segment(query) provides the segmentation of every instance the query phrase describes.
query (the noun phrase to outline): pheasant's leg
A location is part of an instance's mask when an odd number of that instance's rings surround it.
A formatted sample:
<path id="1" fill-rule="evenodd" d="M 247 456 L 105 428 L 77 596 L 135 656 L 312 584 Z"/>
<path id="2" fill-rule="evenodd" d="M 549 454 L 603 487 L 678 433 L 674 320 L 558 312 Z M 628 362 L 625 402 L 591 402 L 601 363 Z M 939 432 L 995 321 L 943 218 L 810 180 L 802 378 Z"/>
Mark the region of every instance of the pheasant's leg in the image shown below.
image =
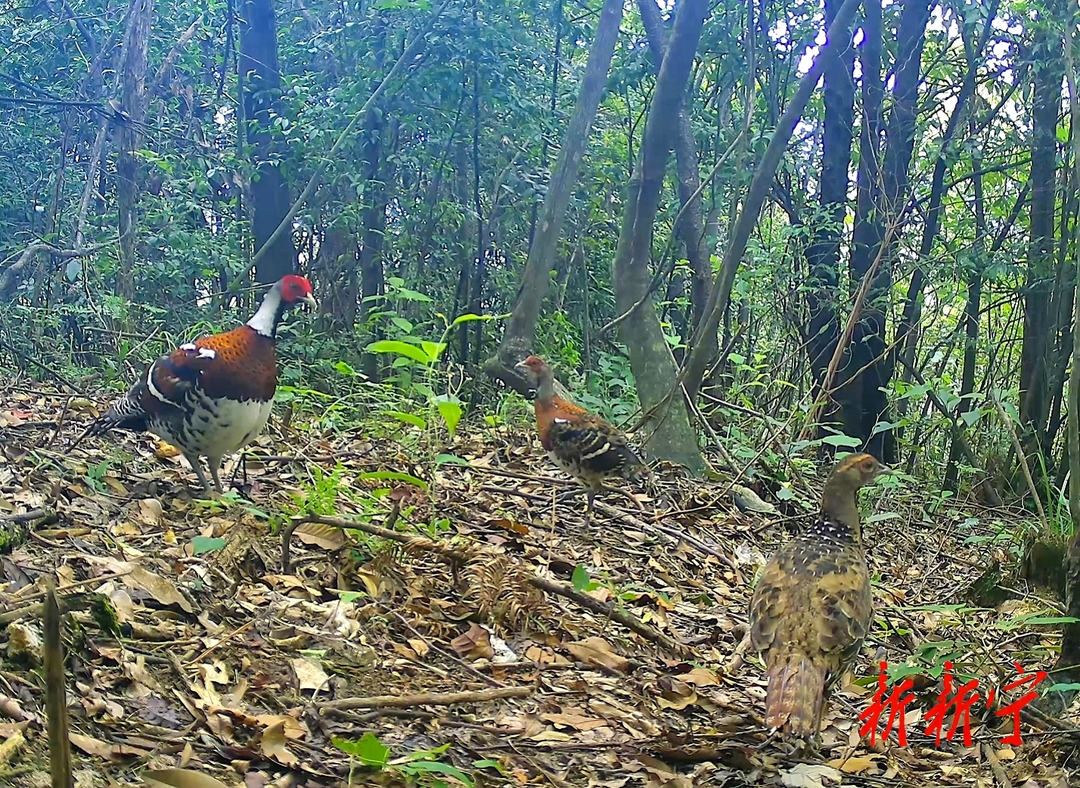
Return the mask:
<path id="1" fill-rule="evenodd" d="M 184 455 L 188 462 L 195 472 L 203 488 L 207 492 L 209 492 L 211 488 L 208 480 L 203 470 L 200 462 L 198 456 L 193 456 L 185 453 Z"/>
<path id="2" fill-rule="evenodd" d="M 208 456 L 208 463 L 213 481 L 215 487 L 219 493 L 223 493 L 223 489 L 219 475 L 219 470 L 222 459 L 221 457 L 216 457 Z"/>
<path id="3" fill-rule="evenodd" d="M 564 502 L 580 495 L 587 491 L 580 488 L 573 488 L 560 493 L 556 497 L 557 502 Z"/>
<path id="4" fill-rule="evenodd" d="M 593 488 L 589 488 L 586 493 L 587 497 L 587 506 L 585 514 L 585 520 L 586 524 L 590 523 L 593 509 L 594 499 L 597 491 Z"/>

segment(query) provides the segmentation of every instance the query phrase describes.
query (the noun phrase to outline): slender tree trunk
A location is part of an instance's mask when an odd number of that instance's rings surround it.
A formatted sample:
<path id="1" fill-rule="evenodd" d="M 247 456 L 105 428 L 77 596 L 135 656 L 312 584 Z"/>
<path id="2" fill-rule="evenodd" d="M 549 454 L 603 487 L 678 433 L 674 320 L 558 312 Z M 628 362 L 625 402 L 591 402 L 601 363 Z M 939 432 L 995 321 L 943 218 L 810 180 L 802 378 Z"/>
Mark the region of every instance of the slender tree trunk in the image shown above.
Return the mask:
<path id="1" fill-rule="evenodd" d="M 488 373 L 523 394 L 528 392 L 528 384 L 513 368 L 516 363 L 528 355 L 532 346 L 542 305 L 548 290 L 551 271 L 571 191 L 577 177 L 593 120 L 602 97 L 623 13 L 623 0 L 605 0 L 596 34 L 583 77 L 577 102 L 555 165 L 541 211 L 539 223 L 529 254 L 513 313 L 507 325 L 497 354 L 483 365 Z"/>
<path id="2" fill-rule="evenodd" d="M 708 290 L 711 278 L 711 263 L 704 221 L 697 147 L 690 121 L 688 109 L 685 102 L 679 108 L 674 147 L 676 158 L 676 169 L 682 216 L 677 230 L 684 244 L 692 273 L 690 292 L 691 314 L 688 328 L 692 331 L 703 315 L 708 296 Z M 664 55 L 666 39 L 662 18 L 656 0 L 638 0 L 638 5 L 647 36 L 655 67 L 659 71 Z"/>
<path id="3" fill-rule="evenodd" d="M 908 175 L 913 149 L 922 53 L 931 4 L 929 0 L 910 0 L 904 4 L 898 25 L 891 109 L 885 129 L 885 147 L 883 156 L 878 140 L 884 87 L 880 62 L 882 37 L 880 0 L 868 0 L 864 5 L 866 16 L 863 73 L 866 123 L 862 134 L 856 219 L 850 264 L 852 282 L 860 282 L 870 276 L 867 306 L 858 318 L 838 376 L 841 382 L 835 393 L 845 434 L 858 438 L 866 450 L 890 463 L 896 462 L 896 440 L 892 429 L 874 431 L 877 423 L 890 421 L 888 401 L 884 389 L 892 378 L 893 364 L 885 342 L 889 291 L 892 285 L 891 264 L 908 187 Z"/>
<path id="4" fill-rule="evenodd" d="M 821 215 L 827 218 L 814 229 L 813 241 L 806 250 L 809 278 L 806 295 L 808 320 L 803 332 L 810 366 L 816 385 L 820 387 L 840 333 L 837 312 L 839 297 L 840 240 L 848 204 L 849 170 L 851 154 L 855 85 L 853 75 L 854 49 L 846 38 L 838 57 L 830 59 L 823 69 L 824 115 L 820 193 Z M 841 5 L 841 0 L 827 0 L 825 7 L 826 27 L 832 26 Z"/>
<path id="5" fill-rule="evenodd" d="M 120 237 L 120 265 L 118 289 L 121 296 L 128 304 L 134 300 L 134 273 L 136 265 L 136 233 L 138 193 L 138 169 L 134 153 L 141 144 L 142 136 L 141 130 L 146 114 L 146 86 L 148 47 L 153 7 L 152 0 L 131 0 L 123 47 L 122 68 L 122 110 L 125 115 L 119 123 L 119 151 L 116 165 L 118 216 L 118 226 Z"/>
<path id="6" fill-rule="evenodd" d="M 1032 141 L 1030 173 L 1031 193 L 1029 220 L 1030 232 L 1024 302 L 1024 322 L 1020 377 L 1020 418 L 1023 431 L 1021 437 L 1029 467 L 1036 469 L 1043 467 L 1038 457 L 1046 452 L 1046 430 L 1049 413 L 1050 356 L 1053 330 L 1053 314 L 1047 307 L 1053 295 L 1053 255 L 1057 143 L 1056 136 L 1061 104 L 1061 87 L 1064 71 L 1060 36 L 1049 28 L 1049 24 L 1056 15 L 1051 7 L 1047 13 L 1048 17 L 1037 21 L 1033 45 L 1033 70 Z"/>
<path id="7" fill-rule="evenodd" d="M 243 88 L 244 113 L 247 124 L 247 141 L 251 148 L 251 163 L 256 174 L 250 186 L 254 251 L 258 252 L 271 236 L 288 212 L 292 204 L 289 188 L 277 163 L 278 158 L 272 128 L 273 109 L 279 101 L 280 88 L 275 19 L 273 0 L 244 0 L 241 7 L 240 47 L 241 51 L 239 66 Z M 284 231 L 258 262 L 255 273 L 256 280 L 264 284 L 273 282 L 296 269 L 297 259 L 292 233 Z"/>
<path id="8" fill-rule="evenodd" d="M 695 473 L 704 468 L 696 431 L 690 421 L 687 406 L 677 386 L 677 368 L 661 328 L 649 290 L 651 276 L 649 268 L 655 217 L 659 205 L 668 154 L 676 132 L 678 110 L 684 100 L 685 88 L 694 59 L 704 21 L 708 14 L 708 0 L 680 0 L 671 37 L 656 83 L 648 113 L 637 166 L 629 184 L 629 192 L 612 273 L 617 307 L 626 316 L 619 325 L 620 337 L 627 347 L 641 405 L 648 417 L 645 422 L 646 445 L 653 457 L 681 463 Z"/>
<path id="9" fill-rule="evenodd" d="M 690 397 L 696 397 L 710 362 L 717 352 L 717 333 L 723 316 L 727 310 L 736 274 L 762 207 L 775 179 L 775 174 L 792 135 L 825 67 L 849 45 L 851 24 L 861 0 L 845 0 L 827 32 L 827 39 L 813 65 L 800 81 L 798 89 L 780 119 L 754 175 L 727 245 L 721 267 L 710 290 L 704 318 L 699 324 L 691 343 L 691 350 L 679 377 Z"/>

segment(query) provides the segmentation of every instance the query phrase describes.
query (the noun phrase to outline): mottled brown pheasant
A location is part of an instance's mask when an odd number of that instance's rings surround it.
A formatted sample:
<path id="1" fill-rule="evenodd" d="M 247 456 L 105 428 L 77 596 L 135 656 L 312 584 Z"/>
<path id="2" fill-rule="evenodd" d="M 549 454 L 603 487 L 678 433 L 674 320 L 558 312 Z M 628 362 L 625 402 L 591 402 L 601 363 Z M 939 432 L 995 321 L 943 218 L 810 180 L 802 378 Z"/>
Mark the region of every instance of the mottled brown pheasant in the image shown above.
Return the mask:
<path id="1" fill-rule="evenodd" d="M 861 538 L 857 491 L 888 469 L 869 454 L 853 454 L 841 460 L 831 472 L 822 495 L 820 513 L 806 529 L 780 549 L 765 566 L 750 605 L 750 634 L 752 647 L 762 653 L 767 669 L 766 723 L 769 728 L 816 745 L 827 692 L 857 656 L 872 620 L 872 601 L 869 573 Z"/>
<path id="2" fill-rule="evenodd" d="M 536 356 L 531 356 L 517 365 L 526 375 L 537 391 L 534 406 L 538 432 L 543 446 L 555 463 L 585 487 L 587 498 L 586 520 L 590 520 L 595 495 L 602 490 L 605 480 L 621 478 L 637 481 L 647 476 L 647 468 L 624 434 L 615 427 L 581 407 L 555 395 L 553 372 L 545 362 Z"/>

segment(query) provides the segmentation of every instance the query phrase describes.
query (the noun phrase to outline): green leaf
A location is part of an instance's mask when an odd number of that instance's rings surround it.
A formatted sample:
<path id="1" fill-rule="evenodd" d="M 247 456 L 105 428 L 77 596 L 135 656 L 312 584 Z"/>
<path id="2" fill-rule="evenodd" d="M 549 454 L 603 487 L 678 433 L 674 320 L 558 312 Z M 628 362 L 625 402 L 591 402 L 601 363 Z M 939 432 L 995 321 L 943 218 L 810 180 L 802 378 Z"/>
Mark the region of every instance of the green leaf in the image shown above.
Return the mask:
<path id="1" fill-rule="evenodd" d="M 463 414 L 463 409 L 459 401 L 455 398 L 445 397 L 436 397 L 436 403 L 438 411 L 445 423 L 451 435 L 455 434 L 456 428 Z"/>
<path id="2" fill-rule="evenodd" d="M 217 537 L 194 536 L 191 541 L 194 556 L 222 550 L 226 547 L 227 543 L 226 539 Z"/>
<path id="3" fill-rule="evenodd" d="M 397 411 L 384 411 L 385 414 L 394 418 L 423 430 L 427 429 L 427 424 L 426 420 L 419 416 L 409 413 Z"/>
<path id="4" fill-rule="evenodd" d="M 376 471 L 361 474 L 356 478 L 360 479 L 383 480 L 399 481 L 412 484 L 424 490 L 428 490 L 428 484 L 424 481 L 413 475 L 401 472 L 391 471 Z"/>
<path id="5" fill-rule="evenodd" d="M 338 361 L 333 366 L 334 370 L 343 376 L 352 377 L 357 377 L 357 371 L 344 361 Z"/>
<path id="6" fill-rule="evenodd" d="M 365 766 L 381 768 L 385 767 L 389 760 L 390 749 L 383 744 L 372 732 L 366 732 L 361 739 L 351 741 L 332 736 L 331 742 L 334 746 L 343 752 L 358 759 Z"/>
<path id="7" fill-rule="evenodd" d="M 470 788 L 472 788 L 475 784 L 472 778 L 457 767 L 438 761 L 418 761 L 413 763 L 407 764 L 401 766 L 402 771 L 415 775 L 426 773 L 437 773 L 446 775 L 452 777 Z"/>
<path id="8" fill-rule="evenodd" d="M 369 344 L 366 348 L 367 352 L 384 353 L 391 353 L 399 355 L 425 365 L 435 360 L 426 353 L 424 349 L 398 340 L 380 340 Z"/>
<path id="9" fill-rule="evenodd" d="M 823 443 L 838 447 L 850 447 L 855 448 L 859 447 L 862 443 L 861 439 L 843 434 L 827 435 L 821 439 Z"/>
<path id="10" fill-rule="evenodd" d="M 1047 692 L 1056 692 L 1060 693 L 1080 691 L 1080 683 L 1057 683 L 1044 690 Z"/>
<path id="11" fill-rule="evenodd" d="M 498 760 L 486 759 L 481 759 L 473 762 L 473 767 L 479 769 L 484 769 L 489 768 L 494 769 L 501 774 L 505 774 L 504 768 Z"/>
<path id="12" fill-rule="evenodd" d="M 435 461 L 437 465 L 450 464 L 469 466 L 469 462 L 462 458 L 452 454 L 442 453 L 437 456 Z"/>
<path id="13" fill-rule="evenodd" d="M 901 519 L 901 515 L 894 512 L 884 512 L 882 513 L 876 513 L 865 518 L 864 523 L 869 524 L 894 519 Z"/>
<path id="14" fill-rule="evenodd" d="M 423 350 L 428 356 L 431 363 L 433 363 L 438 360 L 442 353 L 447 348 L 447 343 L 438 342 L 422 341 L 421 346 Z"/>
<path id="15" fill-rule="evenodd" d="M 576 591 L 580 592 L 586 589 L 591 580 L 590 574 L 584 566 L 585 565 L 577 564 L 573 571 L 571 580 L 572 586 Z"/>

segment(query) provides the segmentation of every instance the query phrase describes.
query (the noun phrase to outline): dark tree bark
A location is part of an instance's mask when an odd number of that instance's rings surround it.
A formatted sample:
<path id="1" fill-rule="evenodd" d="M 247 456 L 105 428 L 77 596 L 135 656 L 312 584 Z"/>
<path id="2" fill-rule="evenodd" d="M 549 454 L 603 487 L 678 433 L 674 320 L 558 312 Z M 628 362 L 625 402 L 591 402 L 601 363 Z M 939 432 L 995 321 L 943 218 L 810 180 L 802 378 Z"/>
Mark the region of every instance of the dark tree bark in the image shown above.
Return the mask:
<path id="1" fill-rule="evenodd" d="M 679 109 L 674 145 L 678 186 L 682 215 L 677 231 L 685 247 L 692 274 L 690 292 L 691 313 L 689 323 L 690 331 L 694 329 L 704 313 L 711 276 L 710 256 L 705 228 L 701 194 L 698 193 L 701 185 L 697 149 L 685 100 Z M 638 5 L 655 66 L 658 72 L 665 54 L 666 38 L 660 10 L 655 0 L 639 0 Z"/>
<path id="2" fill-rule="evenodd" d="M 775 174 L 794 130 L 825 68 L 838 54 L 849 46 L 851 24 L 861 0 L 845 0 L 827 31 L 827 40 L 811 68 L 801 80 L 798 88 L 781 118 L 757 167 L 725 251 L 721 267 L 710 290 L 704 316 L 691 340 L 691 349 L 679 378 L 689 395 L 696 398 L 710 361 L 716 354 L 718 329 L 729 305 L 731 292 L 739 265 L 765 200 L 775 180 Z"/>
<path id="3" fill-rule="evenodd" d="M 541 211 L 538 227 L 530 249 L 521 285 L 512 315 L 506 327 L 497 354 L 485 363 L 484 368 L 491 375 L 523 394 L 529 392 L 528 383 L 512 369 L 517 362 L 529 355 L 535 336 L 537 322 L 548 290 L 551 270 L 571 191 L 577 177 L 593 120 L 602 97 L 623 11 L 622 0 L 605 0 L 596 34 L 583 77 L 577 102 L 555 165 Z"/>
<path id="4" fill-rule="evenodd" d="M 1022 443 L 1030 469 L 1042 468 L 1037 455 L 1047 455 L 1046 431 L 1050 405 L 1050 371 L 1054 326 L 1054 311 L 1048 308 L 1053 296 L 1055 190 L 1057 165 L 1056 160 L 1057 148 L 1056 135 L 1061 103 L 1061 86 L 1064 75 L 1063 53 L 1060 35 L 1049 29 L 1050 18 L 1038 19 L 1032 47 L 1033 69 L 1032 141 L 1030 173 L 1031 195 L 1029 217 L 1030 231 L 1024 301 L 1024 324 L 1020 374 L 1020 416 L 1022 431 Z"/>
<path id="5" fill-rule="evenodd" d="M 120 295 L 129 303 L 134 300 L 134 272 L 136 265 L 136 233 L 138 193 L 138 170 L 134 152 L 141 145 L 142 129 L 146 113 L 146 86 L 148 47 L 153 7 L 152 0 L 131 0 L 123 47 L 122 86 L 122 115 L 118 114 L 119 126 L 119 151 L 116 166 L 117 182 L 118 224 L 120 239 L 120 266 L 118 288 Z"/>
<path id="6" fill-rule="evenodd" d="M 241 7 L 240 45 L 241 49 L 239 65 L 246 125 L 247 142 L 251 147 L 251 161 L 254 171 L 254 178 L 250 186 L 254 251 L 258 252 L 271 237 L 292 206 L 288 184 L 278 166 L 272 127 L 272 110 L 279 101 L 280 88 L 275 19 L 273 0 L 244 0 Z M 297 265 L 296 250 L 291 232 L 283 232 L 263 254 L 256 265 L 255 278 L 259 283 L 270 283 L 295 270 Z"/>
<path id="7" fill-rule="evenodd" d="M 882 37 L 880 0 L 868 0 L 864 4 L 866 19 L 862 62 L 864 89 L 864 122 L 857 193 L 857 209 L 850 264 L 852 282 L 860 282 L 870 276 L 867 306 L 858 318 L 837 377 L 841 383 L 835 390 L 840 426 L 845 434 L 859 439 L 866 450 L 890 464 L 897 459 L 895 435 L 891 429 L 873 432 L 879 422 L 890 421 L 888 401 L 883 388 L 889 384 L 893 371 L 885 336 L 889 291 L 892 283 L 891 262 L 908 188 L 908 174 L 912 156 L 925 30 L 931 7 L 929 0 L 912 0 L 904 4 L 896 34 L 897 60 L 893 68 L 894 80 L 891 107 L 885 130 L 884 152 L 881 145 L 880 123 L 884 86 L 880 65 Z"/>
<path id="8" fill-rule="evenodd" d="M 839 56 L 830 59 L 823 69 L 824 81 L 824 124 L 822 138 L 822 162 L 819 199 L 822 214 L 827 220 L 814 228 L 813 241 L 806 249 L 809 278 L 807 285 L 807 300 L 808 322 L 804 330 L 804 339 L 814 380 L 820 385 L 840 334 L 836 307 L 839 301 L 840 240 L 848 202 L 848 173 L 851 155 L 855 82 L 853 77 L 854 49 L 845 38 Z M 827 0 L 825 7 L 826 28 L 832 26 L 841 5 L 841 0 Z"/>
<path id="9" fill-rule="evenodd" d="M 676 130 L 678 115 L 708 9 L 708 0 L 679 0 L 672 35 L 658 76 L 648 112 L 637 166 L 630 180 L 628 198 L 613 267 L 613 280 L 617 307 L 624 317 L 619 325 L 619 336 L 627 347 L 641 405 L 647 416 L 643 429 L 650 454 L 654 457 L 679 463 L 698 473 L 704 466 L 696 431 L 690 421 L 686 403 L 677 387 L 677 368 L 661 328 L 649 290 L 651 278 L 649 267 L 655 218 L 659 204 L 667 161 Z"/>

